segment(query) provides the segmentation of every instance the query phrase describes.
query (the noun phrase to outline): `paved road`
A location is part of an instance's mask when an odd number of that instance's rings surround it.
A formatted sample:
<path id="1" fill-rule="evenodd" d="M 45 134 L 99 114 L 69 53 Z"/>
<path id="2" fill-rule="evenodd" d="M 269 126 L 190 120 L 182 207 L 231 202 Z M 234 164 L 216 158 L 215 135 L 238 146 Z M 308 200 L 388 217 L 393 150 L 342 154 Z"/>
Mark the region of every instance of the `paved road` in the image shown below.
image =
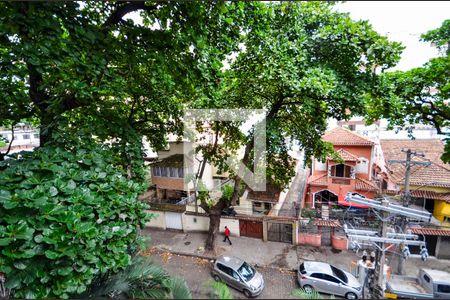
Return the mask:
<path id="1" fill-rule="evenodd" d="M 210 293 L 212 291 L 210 285 L 213 281 L 210 272 L 211 264 L 206 260 L 192 257 L 175 255 L 168 252 L 153 252 L 150 257 L 158 264 L 162 265 L 165 270 L 172 276 L 179 276 L 184 278 L 190 287 L 194 299 L 211 299 Z M 295 273 L 293 272 L 270 268 L 259 268 L 258 266 L 257 270 L 262 273 L 265 281 L 265 288 L 260 296 L 256 297 L 262 299 L 284 299 L 289 298 L 293 290 L 298 287 L 295 278 Z M 246 299 L 246 297 L 240 292 L 231 288 L 230 289 L 233 295 L 234 299 Z"/>

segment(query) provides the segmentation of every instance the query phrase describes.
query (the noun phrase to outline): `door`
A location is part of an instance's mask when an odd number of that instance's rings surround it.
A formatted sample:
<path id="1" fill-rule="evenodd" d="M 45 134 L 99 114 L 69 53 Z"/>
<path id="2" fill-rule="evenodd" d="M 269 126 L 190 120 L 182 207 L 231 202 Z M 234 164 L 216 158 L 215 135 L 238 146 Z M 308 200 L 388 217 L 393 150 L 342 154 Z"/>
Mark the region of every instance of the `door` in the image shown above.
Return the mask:
<path id="1" fill-rule="evenodd" d="M 240 290 L 241 290 L 240 283 L 240 279 L 238 274 L 234 270 L 229 267 L 226 266 L 219 263 L 217 265 L 219 270 L 221 271 L 221 278 L 229 285 Z"/>
<path id="2" fill-rule="evenodd" d="M 262 239 L 263 237 L 263 225 L 261 221 L 240 220 L 239 219 L 240 235 L 242 236 L 258 238 Z"/>
<path id="3" fill-rule="evenodd" d="M 317 291 L 327 293 L 328 289 L 327 283 L 323 278 L 323 276 L 326 274 L 318 273 L 314 273 L 309 277 L 312 277 L 313 288 Z"/>
<path id="4" fill-rule="evenodd" d="M 335 295 L 339 295 L 343 296 L 346 294 L 347 290 L 346 291 L 346 286 L 341 283 L 341 281 L 333 276 L 327 274 L 323 274 L 323 277 L 326 282 L 326 285 L 327 293 Z"/>
<path id="5" fill-rule="evenodd" d="M 165 216 L 166 226 L 167 229 L 172 229 L 181 230 L 183 229 L 182 224 L 182 215 L 181 213 L 169 212 L 165 212 Z"/>

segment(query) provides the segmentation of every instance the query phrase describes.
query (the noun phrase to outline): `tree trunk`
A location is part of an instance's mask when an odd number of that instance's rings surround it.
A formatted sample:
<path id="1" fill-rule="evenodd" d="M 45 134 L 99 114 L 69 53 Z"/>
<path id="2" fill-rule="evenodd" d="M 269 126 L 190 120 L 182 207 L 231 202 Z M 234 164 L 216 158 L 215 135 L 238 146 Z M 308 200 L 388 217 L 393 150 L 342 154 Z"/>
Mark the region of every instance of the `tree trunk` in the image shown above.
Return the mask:
<path id="1" fill-rule="evenodd" d="M 240 188 L 242 179 L 237 175 L 236 174 L 234 181 L 234 187 L 233 194 L 231 200 L 231 205 L 234 206 L 237 204 L 237 200 L 239 199 L 240 195 Z M 251 141 L 246 145 L 244 155 L 242 162 L 245 166 L 247 166 L 249 162 L 249 155 L 252 150 L 253 150 L 254 146 L 253 137 L 249 140 Z"/>
<path id="2" fill-rule="evenodd" d="M 205 249 L 205 250 L 209 251 L 213 251 L 215 250 L 216 240 L 216 236 L 219 230 L 220 223 L 221 211 L 213 210 L 211 210 L 209 214 L 209 219 L 210 221 L 208 235 L 206 240 Z"/>

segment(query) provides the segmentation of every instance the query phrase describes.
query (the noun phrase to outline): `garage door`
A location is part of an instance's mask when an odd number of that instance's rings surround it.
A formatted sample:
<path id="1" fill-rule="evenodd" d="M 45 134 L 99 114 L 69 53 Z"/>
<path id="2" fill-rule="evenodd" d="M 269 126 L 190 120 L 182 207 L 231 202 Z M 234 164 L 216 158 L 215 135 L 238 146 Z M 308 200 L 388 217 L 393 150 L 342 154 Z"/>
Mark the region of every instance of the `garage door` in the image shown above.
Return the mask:
<path id="1" fill-rule="evenodd" d="M 239 219 L 240 235 L 243 236 L 258 238 L 263 238 L 263 226 L 262 222 L 258 221 L 240 220 Z"/>
<path id="2" fill-rule="evenodd" d="M 167 212 L 165 213 L 166 227 L 168 229 L 173 229 L 182 230 L 182 215 L 181 213 Z"/>

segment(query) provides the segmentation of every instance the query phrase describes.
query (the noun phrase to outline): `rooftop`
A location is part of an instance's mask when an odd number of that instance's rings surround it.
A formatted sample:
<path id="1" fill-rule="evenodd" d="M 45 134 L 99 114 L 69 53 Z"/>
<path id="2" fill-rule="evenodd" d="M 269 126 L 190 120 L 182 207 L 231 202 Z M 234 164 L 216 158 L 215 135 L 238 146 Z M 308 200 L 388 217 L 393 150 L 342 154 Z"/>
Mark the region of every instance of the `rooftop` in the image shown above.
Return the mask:
<path id="1" fill-rule="evenodd" d="M 351 153 L 342 148 L 340 148 L 340 149 L 336 151 L 341 158 L 345 161 L 348 161 L 355 162 L 359 161 L 358 157 L 357 157 Z M 332 159 L 332 157 L 328 157 L 328 159 Z"/>
<path id="2" fill-rule="evenodd" d="M 340 145 L 345 146 L 371 146 L 375 144 L 373 141 L 366 137 L 360 135 L 355 132 L 349 130 L 341 127 L 337 127 L 325 133 L 322 137 L 323 140 L 331 143 L 336 146 Z"/>
<path id="3" fill-rule="evenodd" d="M 410 184 L 417 186 L 425 186 L 450 188 L 450 164 L 444 164 L 440 157 L 444 151 L 444 145 L 441 140 L 433 139 L 427 140 L 381 140 L 380 142 L 386 162 L 390 160 L 406 160 L 406 153 L 401 151 L 403 149 L 410 149 L 424 153 L 425 157 L 417 156 L 413 156 L 412 161 L 423 162 L 430 162 L 430 166 L 418 165 L 411 165 L 411 171 Z M 404 184 L 405 168 L 404 164 L 396 163 L 387 164 L 391 172 L 390 176 L 395 183 L 400 184 Z"/>

